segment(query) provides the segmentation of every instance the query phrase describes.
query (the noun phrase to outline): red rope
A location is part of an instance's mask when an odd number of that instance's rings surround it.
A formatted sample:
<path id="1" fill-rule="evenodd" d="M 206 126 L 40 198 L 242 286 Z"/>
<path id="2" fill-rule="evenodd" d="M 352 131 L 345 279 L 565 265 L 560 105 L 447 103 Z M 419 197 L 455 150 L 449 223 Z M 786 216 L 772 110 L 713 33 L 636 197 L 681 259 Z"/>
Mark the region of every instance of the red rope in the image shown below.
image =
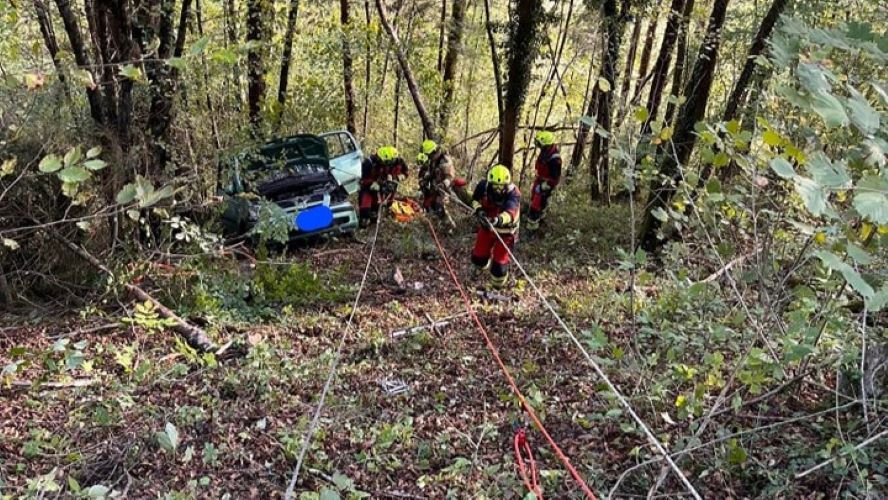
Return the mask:
<path id="1" fill-rule="evenodd" d="M 523 427 L 516 431 L 514 439 L 514 448 L 519 472 L 526 487 L 535 494 L 538 500 L 543 500 L 542 491 L 539 485 L 537 470 L 532 451 L 526 439 L 526 431 Z M 528 475 L 527 469 L 524 461 L 524 457 L 522 453 L 526 454 L 528 460 L 530 464 L 530 475 Z"/>
<path id="2" fill-rule="evenodd" d="M 451 277 L 465 304 L 467 311 L 472 318 L 484 338 L 488 348 L 504 374 L 514 395 L 518 398 L 522 406 L 536 427 L 542 434 L 553 449 L 556 455 L 566 468 L 585 494 L 588 499 L 595 500 L 595 496 L 583 479 L 557 444 L 551 437 L 534 411 L 518 388 L 514 379 L 502 360 L 497 349 L 491 340 L 486 329 L 472 306 L 471 300 L 461 284 L 430 220 L 426 219 L 433 238 Z M 531 458 L 532 470 L 536 471 L 535 466 Z M 519 463 L 519 470 L 524 466 Z M 533 490 L 541 498 L 540 494 Z"/>

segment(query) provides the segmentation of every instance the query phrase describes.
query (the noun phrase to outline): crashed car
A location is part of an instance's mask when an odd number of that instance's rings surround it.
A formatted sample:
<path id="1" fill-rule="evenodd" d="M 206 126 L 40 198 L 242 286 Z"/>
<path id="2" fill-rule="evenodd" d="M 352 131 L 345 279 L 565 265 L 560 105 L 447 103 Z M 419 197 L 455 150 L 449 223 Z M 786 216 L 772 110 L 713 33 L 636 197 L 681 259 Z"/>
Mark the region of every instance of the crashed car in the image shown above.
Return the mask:
<path id="1" fill-rule="evenodd" d="M 263 201 L 275 203 L 287 217 L 290 241 L 321 234 L 349 234 L 359 226 L 356 210 L 348 198 L 351 184 L 356 191 L 360 175 L 360 151 L 354 138 L 346 132 L 333 132 L 323 136 L 301 134 L 274 140 L 254 150 L 241 152 L 219 165 L 220 193 L 225 203 L 225 210 L 222 216 L 222 228 L 228 236 L 248 235 L 259 222 Z M 349 139 L 352 150 L 346 153 L 343 146 L 336 150 L 337 167 L 332 166 L 328 146 L 334 139 L 342 145 L 345 139 Z M 350 157 L 354 154 L 358 156 L 356 173 Z"/>

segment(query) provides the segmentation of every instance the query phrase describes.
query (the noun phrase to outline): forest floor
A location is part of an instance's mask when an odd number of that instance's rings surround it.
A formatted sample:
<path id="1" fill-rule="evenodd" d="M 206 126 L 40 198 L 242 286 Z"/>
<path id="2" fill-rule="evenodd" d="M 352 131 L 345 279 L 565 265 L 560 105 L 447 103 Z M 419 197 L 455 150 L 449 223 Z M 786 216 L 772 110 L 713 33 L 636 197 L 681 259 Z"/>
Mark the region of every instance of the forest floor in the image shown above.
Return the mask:
<path id="1" fill-rule="evenodd" d="M 219 340 L 242 338 L 249 347 L 247 354 L 218 360 L 196 356 L 173 335 L 144 322 L 136 326 L 122 325 L 121 318 L 86 309 L 78 316 L 4 324 L 0 333 L 0 366 L 19 361 L 18 370 L 0 392 L 0 492 L 18 494 L 54 484 L 69 491 L 100 484 L 136 498 L 255 498 L 282 497 L 347 319 L 369 247 L 360 241 L 332 240 L 319 246 L 294 249 L 275 263 L 299 262 L 323 281 L 335 280 L 338 292 L 328 301 L 270 305 L 264 320 L 203 317 Z M 526 493 L 514 464 L 512 423 L 524 416 L 475 325 L 463 315 L 441 330 L 393 339 L 390 332 L 463 313 L 465 308 L 421 219 L 405 226 L 386 219 L 381 226 L 377 253 L 336 376 L 296 488 L 306 498 L 404 498 L 523 498 Z M 550 433 L 595 491 L 606 494 L 621 472 L 652 454 L 649 447 L 527 284 L 517 278 L 510 303 L 475 299 L 474 305 L 522 391 L 538 411 Z M 621 358 L 635 349 L 627 316 L 626 272 L 617 268 L 615 248 L 628 246 L 627 235 L 614 221 L 626 217 L 626 207 L 613 207 L 582 231 L 553 229 L 569 227 L 555 217 L 547 239 L 521 240 L 517 252 L 536 282 L 604 365 L 614 381 L 643 411 L 650 424 L 667 440 L 677 428 L 638 388 L 646 383 Z M 581 498 L 580 491 L 536 429 L 529 433 L 546 498 Z M 444 242 L 463 284 L 474 289 L 469 253 L 473 237 L 467 221 Z M 660 468 L 642 468 L 625 483 L 638 495 Z M 403 380 L 407 393 L 389 396 L 378 383 L 386 379 Z M 655 281 L 637 289 L 640 299 L 658 294 Z M 681 485 L 671 477 L 661 493 L 680 493 Z M 391 278 L 398 269 L 408 288 L 400 289 Z M 247 260 L 238 262 L 242 273 L 257 272 Z M 705 482 L 718 485 L 719 471 Z"/>

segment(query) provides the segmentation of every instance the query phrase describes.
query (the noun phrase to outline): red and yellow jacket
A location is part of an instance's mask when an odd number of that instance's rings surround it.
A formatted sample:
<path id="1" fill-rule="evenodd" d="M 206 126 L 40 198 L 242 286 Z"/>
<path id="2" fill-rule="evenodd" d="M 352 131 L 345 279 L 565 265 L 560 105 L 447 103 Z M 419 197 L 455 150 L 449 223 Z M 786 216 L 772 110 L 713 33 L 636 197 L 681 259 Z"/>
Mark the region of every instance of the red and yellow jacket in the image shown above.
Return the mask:
<path id="1" fill-rule="evenodd" d="M 489 188 L 487 180 L 482 180 L 477 184 L 472 197 L 472 204 L 474 209 L 482 208 L 486 217 L 490 219 L 494 219 L 502 215 L 502 222 L 494 227 L 497 232 L 505 234 L 513 234 L 518 231 L 520 215 L 521 192 L 516 185 L 510 184 L 502 195 L 497 195 Z"/>
<path id="2" fill-rule="evenodd" d="M 559 150 L 557 145 L 552 145 L 541 150 L 535 164 L 536 176 L 535 183 L 545 182 L 553 188 L 560 182 L 562 171 L 562 160 L 560 156 Z"/>
<path id="3" fill-rule="evenodd" d="M 403 159 L 399 158 L 390 166 L 385 165 L 376 154 L 366 158 L 362 161 L 362 171 L 360 185 L 362 189 L 367 189 L 374 183 L 380 184 L 386 181 L 389 175 L 394 179 L 401 177 L 406 177 L 408 173 L 408 167 L 406 163 Z"/>

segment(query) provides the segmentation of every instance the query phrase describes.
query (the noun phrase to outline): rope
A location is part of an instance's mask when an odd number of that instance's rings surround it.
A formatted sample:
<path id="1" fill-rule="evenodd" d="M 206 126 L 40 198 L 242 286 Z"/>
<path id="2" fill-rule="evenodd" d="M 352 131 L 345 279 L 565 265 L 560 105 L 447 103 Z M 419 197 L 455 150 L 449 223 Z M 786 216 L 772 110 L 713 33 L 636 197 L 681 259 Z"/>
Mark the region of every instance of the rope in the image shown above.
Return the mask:
<path id="1" fill-rule="evenodd" d="M 302 445 L 293 474 L 285 494 L 285 500 L 293 499 L 294 490 L 304 458 L 312 438 L 317 428 L 322 409 L 340 361 L 345 340 L 352 328 L 358 305 L 364 289 L 372 262 L 379 231 L 382 215 L 378 213 L 373 238 L 364 271 L 346 326 L 346 332 L 341 338 L 338 345 L 324 386 L 321 393 L 319 401 L 308 429 L 303 439 Z"/>
<path id="2" fill-rule="evenodd" d="M 648 440 L 663 457 L 691 495 L 698 500 L 702 498 L 662 445 L 655 437 L 651 430 L 637 414 L 627 400 L 582 345 L 576 336 L 562 319 L 534 281 L 528 274 L 520 262 L 496 231 L 492 231 L 496 237 L 506 250 L 518 269 L 565 332 L 580 351 L 596 373 L 607 386 L 634 420 L 644 432 Z M 456 196 L 449 196 L 461 206 L 470 211 L 474 211 Z"/>
<path id="3" fill-rule="evenodd" d="M 514 439 L 514 449 L 519 470 L 522 480 L 529 491 L 533 492 L 536 496 L 538 500 L 543 500 L 542 491 L 539 485 L 537 470 L 535 461 L 530 447 L 526 437 L 526 430 L 522 427 L 516 431 Z M 530 465 L 530 474 L 528 474 L 524 459 L 525 454 Z"/>
<path id="4" fill-rule="evenodd" d="M 470 298 L 458 278 L 447 254 L 441 243 L 433 224 L 430 220 L 426 219 L 433 238 L 455 286 L 460 294 L 468 312 L 484 338 L 489 350 L 502 371 L 514 395 L 518 398 L 521 405 L 534 424 L 551 446 L 557 456 L 583 491 L 588 499 L 595 500 L 595 496 L 561 449 L 549 434 L 519 389 L 514 379 L 501 358 L 497 349 L 492 342 L 486 329 L 474 309 Z"/>

